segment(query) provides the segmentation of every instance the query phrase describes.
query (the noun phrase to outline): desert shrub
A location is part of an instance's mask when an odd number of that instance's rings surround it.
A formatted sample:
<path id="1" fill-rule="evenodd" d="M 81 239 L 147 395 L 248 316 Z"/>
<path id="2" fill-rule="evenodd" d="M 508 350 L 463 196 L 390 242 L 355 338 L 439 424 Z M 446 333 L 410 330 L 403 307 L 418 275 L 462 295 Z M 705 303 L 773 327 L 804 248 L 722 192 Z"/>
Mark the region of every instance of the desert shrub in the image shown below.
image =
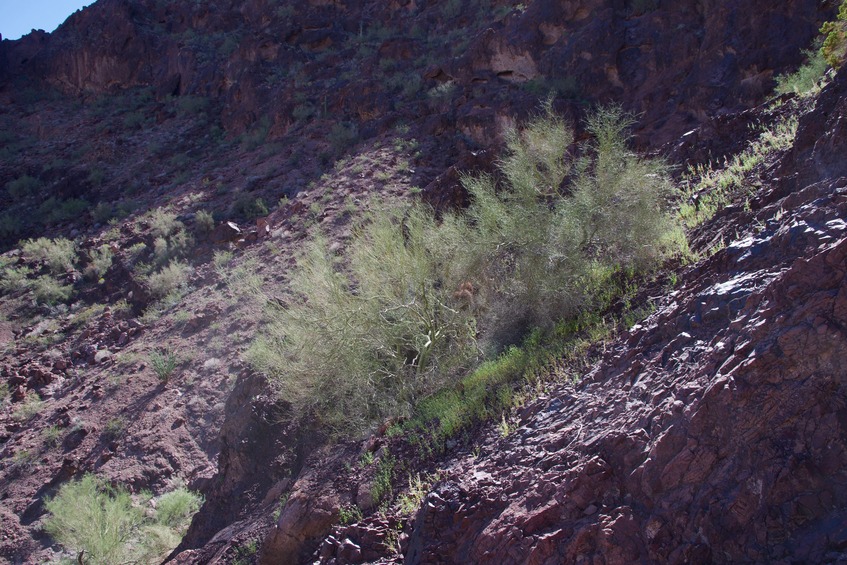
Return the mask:
<path id="1" fill-rule="evenodd" d="M 99 247 L 90 251 L 90 260 L 84 271 L 84 275 L 89 281 L 96 282 L 101 278 L 112 265 L 113 257 L 113 253 L 109 245 L 104 244 Z"/>
<path id="2" fill-rule="evenodd" d="M 333 125 L 329 134 L 328 138 L 336 154 L 342 153 L 357 141 L 359 134 L 357 124 L 350 122 L 340 122 Z"/>
<path id="3" fill-rule="evenodd" d="M 41 185 L 38 179 L 28 175 L 22 175 L 22 176 L 6 184 L 6 189 L 9 195 L 14 199 L 24 198 L 34 193 L 39 189 Z"/>
<path id="4" fill-rule="evenodd" d="M 70 285 L 63 285 L 51 275 L 43 275 L 32 280 L 30 286 L 38 303 L 52 305 L 70 300 L 73 293 L 73 287 Z"/>
<path id="5" fill-rule="evenodd" d="M 778 94 L 786 94 L 791 93 L 800 94 L 813 93 L 820 89 L 821 81 L 825 76 L 829 65 L 823 53 L 820 50 L 804 51 L 807 60 L 798 70 L 793 73 L 777 76 L 775 91 Z"/>
<path id="6" fill-rule="evenodd" d="M 177 215 L 162 208 L 158 208 L 150 212 L 149 217 L 149 224 L 151 232 L 154 237 L 166 237 L 179 230 L 184 227 L 182 223 L 176 219 Z"/>
<path id="7" fill-rule="evenodd" d="M 77 219 L 89 208 L 90 204 L 86 201 L 82 199 L 73 198 L 65 200 L 60 200 L 54 197 L 51 197 L 39 206 L 39 214 L 42 221 L 48 224 L 53 224 Z"/>
<path id="8" fill-rule="evenodd" d="M 24 227 L 24 223 L 19 214 L 15 214 L 10 212 L 6 212 L 0 215 L 0 238 L 11 238 L 20 235 L 23 231 Z"/>
<path id="9" fill-rule="evenodd" d="M 566 152 L 573 139 L 569 127 L 547 107 L 544 113 L 508 135 L 508 151 L 500 166 L 507 183 L 499 188 L 491 176 L 465 177 L 464 182 L 474 201 L 467 214 L 473 226 L 466 237 L 470 260 L 468 276 L 486 297 L 488 307 L 479 323 L 488 349 L 495 352 L 520 340 L 531 327 L 550 327 L 556 320 L 576 315 L 579 311 L 600 306 L 597 302 L 614 271 L 632 271 L 646 268 L 684 242 L 681 231 L 664 208 L 664 201 L 672 186 L 661 163 L 640 158 L 626 149 L 626 130 L 631 120 L 617 108 L 601 109 L 588 118 L 586 126 L 593 139 L 578 162 L 568 158 Z M 569 176 L 573 179 L 568 187 L 570 196 L 561 195 L 562 182 Z"/>
<path id="10" fill-rule="evenodd" d="M 160 299 L 177 290 L 186 285 L 193 268 L 185 263 L 174 260 L 157 272 L 152 274 L 147 277 L 147 281 L 150 288 L 150 292 L 154 299 Z"/>
<path id="11" fill-rule="evenodd" d="M 146 514 L 141 506 L 134 503 L 128 491 L 120 486 L 112 486 L 92 475 L 86 474 L 81 479 L 64 484 L 55 497 L 46 499 L 45 506 L 50 515 L 44 521 L 45 531 L 68 550 L 77 554 L 79 562 L 94 565 L 110 565 L 118 563 L 139 563 L 160 562 L 180 542 L 191 516 L 198 510 L 202 498 L 183 488 L 162 495 L 156 502 L 157 513 L 153 516 Z M 140 497 L 142 502 L 149 500 L 148 495 Z"/>
<path id="12" fill-rule="evenodd" d="M 22 245 L 22 249 L 24 253 L 32 258 L 44 261 L 50 270 L 55 273 L 63 273 L 73 268 L 77 258 L 74 242 L 64 238 L 49 239 L 44 237 L 33 240 L 33 239 L 25 241 Z"/>
<path id="13" fill-rule="evenodd" d="M 208 234 L 215 228 L 215 221 L 212 214 L 204 210 L 199 210 L 195 216 L 195 229 L 198 234 Z"/>
<path id="14" fill-rule="evenodd" d="M 15 421 L 22 422 L 28 421 L 40 412 L 43 407 L 43 402 L 37 393 L 33 391 L 29 391 L 21 402 L 16 407 L 12 413 L 12 417 Z"/>
<path id="15" fill-rule="evenodd" d="M 630 118 L 617 108 L 598 110 L 586 121 L 593 140 L 581 148 L 579 160 L 569 156 L 574 137 L 570 128 L 548 103 L 541 114 L 507 135 L 507 151 L 500 164 L 502 183 L 489 175 L 463 177 L 473 202 L 467 211 L 436 218 L 432 211 L 419 203 L 404 211 L 384 210 L 373 214 L 355 234 L 343 259 L 332 255 L 321 235 L 312 240 L 291 276 L 291 295 L 283 308 L 270 301 L 271 321 L 249 352 L 252 364 L 269 375 L 283 397 L 300 413 L 312 415 L 331 429 L 360 430 L 388 416 L 409 415 L 410 407 L 456 380 L 484 354 L 495 355 L 510 344 L 519 343 L 532 328 L 551 328 L 554 322 L 606 304 L 612 295 L 614 273 L 645 271 L 685 243 L 675 218 L 664 209 L 671 186 L 663 164 L 635 156 L 626 146 Z"/>
<path id="16" fill-rule="evenodd" d="M 128 542 L 143 522 L 143 514 L 140 509 L 133 506 L 129 493 L 124 489 L 112 487 L 90 475 L 85 475 L 81 480 L 68 483 L 62 487 L 56 497 L 45 500 L 45 507 L 51 515 L 45 521 L 45 531 L 68 549 L 83 554 L 84 562 L 99 564 L 124 563 L 130 561 L 130 550 Z"/>
<path id="17" fill-rule="evenodd" d="M 163 495 L 157 500 L 156 507 L 156 521 L 160 524 L 172 528 L 182 529 L 186 528 L 191 518 L 200 508 L 203 502 L 203 497 L 189 490 L 184 487 L 181 487 Z"/>
<path id="18" fill-rule="evenodd" d="M 31 269 L 25 266 L 17 267 L 5 266 L 0 273 L 0 290 L 6 293 L 22 292 L 28 290 L 31 282 L 28 278 L 31 273 Z"/>
<path id="19" fill-rule="evenodd" d="M 847 1 L 842 1 L 840 5 L 838 14 L 836 20 L 824 23 L 820 30 L 824 37 L 824 41 L 821 49 L 821 53 L 824 57 L 827 63 L 834 68 L 840 68 L 847 56 Z"/>
<path id="20" fill-rule="evenodd" d="M 245 218 L 249 220 L 268 215 L 269 211 L 267 206 L 262 198 L 254 198 L 246 194 L 241 194 L 233 203 L 231 207 L 231 213 L 236 216 Z"/>
<path id="21" fill-rule="evenodd" d="M 290 288 L 295 293 L 289 306 L 274 313 L 274 320 L 249 352 L 252 362 L 271 375 L 280 389 L 280 394 L 293 404 L 298 412 L 314 414 L 330 429 L 359 429 L 390 414 L 405 413 L 417 397 L 436 391 L 450 374 L 476 358 L 475 331 L 469 315 L 452 295 L 456 286 L 445 269 L 450 250 L 433 245 L 438 228 L 432 215 L 422 207 L 412 209 L 401 226 L 402 214 L 389 212 L 376 215 L 355 239 L 349 259 L 350 278 L 340 272 L 322 237 L 313 240 L 292 277 Z"/>
<path id="22" fill-rule="evenodd" d="M 115 208 L 112 204 L 105 202 L 99 202 L 91 212 L 93 220 L 98 223 L 105 223 L 115 217 L 116 217 Z"/>

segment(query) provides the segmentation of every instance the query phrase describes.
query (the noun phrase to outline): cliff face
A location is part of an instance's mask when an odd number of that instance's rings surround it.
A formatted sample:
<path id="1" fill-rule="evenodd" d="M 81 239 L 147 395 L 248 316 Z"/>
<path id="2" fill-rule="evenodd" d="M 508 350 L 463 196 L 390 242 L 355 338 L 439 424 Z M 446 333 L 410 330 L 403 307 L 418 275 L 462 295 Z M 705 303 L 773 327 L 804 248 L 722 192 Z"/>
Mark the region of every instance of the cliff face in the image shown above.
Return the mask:
<path id="1" fill-rule="evenodd" d="M 643 117 L 640 123 L 643 142 L 656 148 L 717 113 L 733 111 L 758 101 L 771 89 L 774 73 L 801 62 L 799 47 L 808 46 L 832 7 L 812 0 L 795 0 L 774 4 L 751 0 L 732 4 L 694 0 L 680 2 L 576 1 L 537 0 L 514 8 L 508 3 L 482 1 L 447 5 L 410 2 L 274 2 L 270 1 L 175 3 L 146 0 L 103 0 L 73 16 L 52 36 L 35 35 L 0 46 L 0 76 L 17 80 L 42 80 L 66 92 L 96 94 L 137 86 L 153 86 L 158 95 L 205 95 L 222 102 L 221 114 L 226 128 L 238 134 L 262 116 L 270 116 L 276 136 L 290 129 L 298 91 L 311 92 L 312 103 L 337 117 L 368 123 L 428 114 L 417 92 L 451 81 L 460 91 L 449 106 L 457 130 L 477 142 L 488 145 L 495 137 L 497 125 L 531 108 L 537 96 L 553 91 L 577 101 L 615 100 Z"/>
<path id="2" fill-rule="evenodd" d="M 101 278 L 87 282 L 78 264 L 60 276 L 75 294 L 66 306 L 43 305 L 25 288 L 0 289 L 0 373 L 10 395 L 0 399 L 0 499 L 4 500 L 0 560 L 21 564 L 56 557 L 39 528 L 44 500 L 68 480 L 90 471 L 117 483 L 160 491 L 178 479 L 203 492 L 207 500 L 171 561 L 178 563 L 424 563 L 829 562 L 843 560 L 847 508 L 843 357 L 847 346 L 845 131 L 847 76 L 841 71 L 817 97 L 769 99 L 774 75 L 794 69 L 835 5 L 816 1 L 630 0 L 562 0 L 445 2 L 328 0 L 171 2 L 163 0 L 101 0 L 71 17 L 58 31 L 0 43 L 0 187 L 27 177 L 39 187 L 0 192 L 0 240 L 9 248 L 21 237 L 71 236 L 86 257 L 107 244 L 115 260 Z M 264 314 L 245 287 L 280 285 L 313 225 L 343 243 L 369 202 L 421 197 L 440 207 L 464 202 L 460 171 L 491 168 L 505 129 L 533 111 L 551 91 L 558 111 L 575 120 L 596 103 L 617 103 L 637 115 L 636 143 L 667 156 L 678 171 L 740 153 L 762 128 L 793 117 L 799 119 L 796 136 L 747 173 L 744 196 L 688 234 L 699 261 L 664 269 L 666 285 L 654 284 L 638 297 L 655 312 L 596 348 L 590 366 L 572 370 L 567 383 L 553 375 L 501 431 L 483 422 L 437 452 L 424 453 L 407 438 L 376 434 L 363 442 L 327 444 L 318 432 L 290 421 L 285 405 L 241 359 Z M 152 211 L 168 209 L 196 241 L 188 252 L 170 251 L 193 268 L 183 293 L 163 307 L 153 301 L 148 275 L 162 247 Z M 377 465 L 390 452 L 400 462 L 389 480 L 396 494 L 419 472 L 433 478 L 413 512 L 389 505 L 378 511 L 373 492 Z M 163 382 L 154 375 L 149 356 L 165 347 L 184 355 L 174 376 Z M 4 253 L 0 268 L 41 275 L 46 267 L 18 250 Z M 42 398 L 41 411 L 23 423 L 16 414 L 31 393 Z M 57 213 L 57 202 L 88 205 L 78 213 Z M 42 439 L 55 428 L 65 436 L 50 448 Z M 124 213 L 100 217 L 96 204 Z M 201 212 L 210 213 L 211 232 L 201 225 Z"/>

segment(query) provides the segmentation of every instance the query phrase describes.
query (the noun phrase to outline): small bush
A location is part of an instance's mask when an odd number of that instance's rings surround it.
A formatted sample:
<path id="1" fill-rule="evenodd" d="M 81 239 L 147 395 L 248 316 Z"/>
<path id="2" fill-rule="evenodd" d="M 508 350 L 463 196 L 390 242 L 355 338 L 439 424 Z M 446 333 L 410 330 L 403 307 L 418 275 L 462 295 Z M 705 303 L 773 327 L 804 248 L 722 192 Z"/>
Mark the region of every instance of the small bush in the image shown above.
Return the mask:
<path id="1" fill-rule="evenodd" d="M 176 219 L 176 215 L 162 208 L 157 208 L 150 213 L 149 218 L 149 223 L 151 232 L 154 237 L 166 237 L 179 230 L 184 227 L 182 223 Z"/>
<path id="2" fill-rule="evenodd" d="M 26 395 L 24 399 L 20 402 L 12 413 L 12 418 L 19 422 L 27 422 L 40 412 L 43 406 L 43 402 L 36 392 L 30 390 Z"/>
<path id="3" fill-rule="evenodd" d="M 86 200 L 73 198 L 65 200 L 60 200 L 54 197 L 51 197 L 39 206 L 39 214 L 42 220 L 48 224 L 54 224 L 67 221 L 77 220 L 87 211 L 90 205 Z"/>
<path id="4" fill-rule="evenodd" d="M 260 217 L 268 216 L 269 211 L 267 206 L 262 198 L 253 198 L 248 195 L 242 195 L 236 199 L 231 208 L 231 213 L 236 216 L 242 217 L 251 220 Z"/>
<path id="5" fill-rule="evenodd" d="M 214 230 L 215 226 L 215 221 L 212 214 L 204 210 L 199 210 L 195 216 L 195 228 L 198 234 L 207 234 Z"/>
<path id="6" fill-rule="evenodd" d="M 90 251 L 90 262 L 84 270 L 84 274 L 87 279 L 92 282 L 98 282 L 101 278 L 112 265 L 113 257 L 113 253 L 109 245 L 104 244 L 97 248 Z"/>
<path id="7" fill-rule="evenodd" d="M 0 274 L 0 289 L 5 293 L 25 292 L 31 288 L 31 281 L 27 278 L 31 274 L 31 270 L 25 266 L 19 267 L 5 267 Z"/>
<path id="8" fill-rule="evenodd" d="M 0 215 L 0 238 L 12 238 L 21 234 L 24 228 L 24 223 L 19 214 L 14 214 L 10 212 L 6 212 Z"/>
<path id="9" fill-rule="evenodd" d="M 15 200 L 27 197 L 38 191 L 41 185 L 40 181 L 37 179 L 28 175 L 24 175 L 6 184 L 6 189 L 10 197 Z"/>
<path id="10" fill-rule="evenodd" d="M 50 514 L 44 521 L 45 531 L 68 550 L 77 554 L 79 561 L 96 565 L 111 565 L 119 563 L 142 563 L 161 562 L 167 554 L 177 546 L 184 533 L 191 516 L 199 507 L 202 498 L 182 488 L 161 496 L 156 503 L 157 511 L 154 517 L 146 515 L 142 508 L 134 503 L 128 491 L 120 486 L 114 487 L 87 473 L 79 481 L 72 481 L 62 486 L 56 496 L 45 500 L 45 507 Z"/>
<path id="11" fill-rule="evenodd" d="M 91 213 L 94 221 L 98 223 L 105 223 L 107 222 L 116 216 L 115 209 L 112 204 L 104 202 L 99 202 L 94 208 Z"/>
<path id="12" fill-rule="evenodd" d="M 824 36 L 824 41 L 820 51 L 828 64 L 837 69 L 841 67 L 847 55 L 847 1 L 842 1 L 836 20 L 827 22 L 822 26 L 820 31 Z"/>
<path id="13" fill-rule="evenodd" d="M 125 563 L 130 559 L 128 542 L 143 522 L 143 514 L 139 508 L 134 507 L 128 492 L 123 489 L 111 487 L 91 475 L 85 475 L 81 480 L 65 484 L 60 490 L 56 497 L 45 501 L 45 507 L 51 515 L 45 522 L 45 530 L 62 545 L 78 554 L 83 552 L 91 563 Z"/>
<path id="14" fill-rule="evenodd" d="M 809 93 L 814 93 L 820 89 L 821 83 L 826 74 L 828 68 L 828 64 L 822 52 L 818 51 L 806 51 L 807 62 L 802 65 L 796 72 L 790 74 L 777 76 L 775 91 L 778 94 L 784 94 L 793 93 L 802 95 Z"/>
<path id="15" fill-rule="evenodd" d="M 71 270 L 76 262 L 77 258 L 74 242 L 64 238 L 59 238 L 52 240 L 44 237 L 33 240 L 31 239 L 23 242 L 22 249 L 25 254 L 35 259 L 43 260 L 51 271 L 57 274 L 61 274 Z"/>
<path id="16" fill-rule="evenodd" d="M 105 438 L 112 440 L 116 439 L 122 435 L 126 427 L 126 422 L 120 417 L 110 419 L 103 428 L 103 434 Z"/>
<path id="17" fill-rule="evenodd" d="M 348 122 L 334 123 L 328 137 L 333 149 L 336 154 L 341 154 L 357 141 L 359 135 L 358 130 L 358 126 L 354 123 Z"/>
<path id="18" fill-rule="evenodd" d="M 151 294 L 154 299 L 160 299 L 181 288 L 186 285 L 192 271 L 191 267 L 185 263 L 178 261 L 171 261 L 168 265 L 159 271 L 148 276 L 147 281 L 149 285 Z"/>
<path id="19" fill-rule="evenodd" d="M 161 496 L 156 503 L 156 521 L 161 525 L 181 530 L 186 529 L 191 518 L 200 508 L 203 502 L 203 497 L 183 487 L 181 487 Z"/>
<path id="20" fill-rule="evenodd" d="M 177 366 L 178 362 L 176 355 L 169 349 L 154 350 L 150 355 L 150 361 L 154 372 L 161 381 L 167 382 L 174 372 Z"/>
<path id="21" fill-rule="evenodd" d="M 70 285 L 63 285 L 51 275 L 42 275 L 33 280 L 30 284 L 37 302 L 43 304 L 52 305 L 69 301 L 73 293 L 73 287 Z"/>

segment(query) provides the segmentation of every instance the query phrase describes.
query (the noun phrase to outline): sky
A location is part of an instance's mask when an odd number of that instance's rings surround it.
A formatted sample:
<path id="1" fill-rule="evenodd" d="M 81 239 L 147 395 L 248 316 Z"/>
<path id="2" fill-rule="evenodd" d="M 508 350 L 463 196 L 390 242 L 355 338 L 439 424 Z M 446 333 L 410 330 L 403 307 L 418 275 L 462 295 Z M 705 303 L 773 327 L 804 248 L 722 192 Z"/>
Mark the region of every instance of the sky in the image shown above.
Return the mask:
<path id="1" fill-rule="evenodd" d="M 92 4 L 95 0 L 0 0 L 0 33 L 4 39 L 17 39 L 35 29 L 42 29 L 48 32 L 52 32 L 70 15 L 80 8 Z"/>

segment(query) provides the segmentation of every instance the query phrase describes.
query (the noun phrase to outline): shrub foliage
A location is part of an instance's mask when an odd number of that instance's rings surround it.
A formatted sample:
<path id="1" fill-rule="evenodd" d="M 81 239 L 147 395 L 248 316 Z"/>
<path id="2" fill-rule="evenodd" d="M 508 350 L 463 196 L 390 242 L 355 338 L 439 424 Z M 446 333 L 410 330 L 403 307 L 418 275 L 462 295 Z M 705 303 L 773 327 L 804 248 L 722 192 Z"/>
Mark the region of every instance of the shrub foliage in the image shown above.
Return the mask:
<path id="1" fill-rule="evenodd" d="M 176 547 L 187 529 L 191 518 L 203 502 L 202 497 L 182 487 L 160 496 L 155 505 L 155 516 L 145 512 L 125 488 L 112 486 L 88 473 L 80 479 L 64 484 L 56 496 L 45 501 L 45 506 L 50 514 L 44 523 L 45 531 L 68 550 L 77 553 L 77 562 L 96 565 L 111 565 L 119 563 L 136 563 L 161 562 L 171 550 Z M 140 496 L 141 502 L 149 501 L 150 495 Z"/>
<path id="2" fill-rule="evenodd" d="M 551 327 L 553 323 L 599 305 L 608 296 L 611 278 L 618 270 L 630 273 L 649 269 L 686 242 L 680 228 L 664 206 L 672 186 L 662 163 L 640 157 L 628 150 L 626 133 L 632 119 L 617 108 L 597 110 L 586 123 L 594 141 L 574 148 L 572 128 L 546 104 L 538 116 L 507 135 L 507 151 L 499 166 L 499 175 L 466 176 L 463 181 L 473 200 L 467 211 L 444 214 L 440 219 L 422 203 L 405 210 L 387 209 L 373 213 L 356 232 L 344 256 L 332 254 L 320 234 L 311 241 L 291 276 L 290 294 L 282 307 L 270 300 L 270 322 L 249 353 L 254 366 L 268 374 L 282 396 L 300 415 L 309 415 L 335 431 L 359 431 L 387 417 L 407 415 L 413 405 L 455 381 L 484 358 L 496 355 L 506 346 L 519 342 L 530 329 Z"/>

